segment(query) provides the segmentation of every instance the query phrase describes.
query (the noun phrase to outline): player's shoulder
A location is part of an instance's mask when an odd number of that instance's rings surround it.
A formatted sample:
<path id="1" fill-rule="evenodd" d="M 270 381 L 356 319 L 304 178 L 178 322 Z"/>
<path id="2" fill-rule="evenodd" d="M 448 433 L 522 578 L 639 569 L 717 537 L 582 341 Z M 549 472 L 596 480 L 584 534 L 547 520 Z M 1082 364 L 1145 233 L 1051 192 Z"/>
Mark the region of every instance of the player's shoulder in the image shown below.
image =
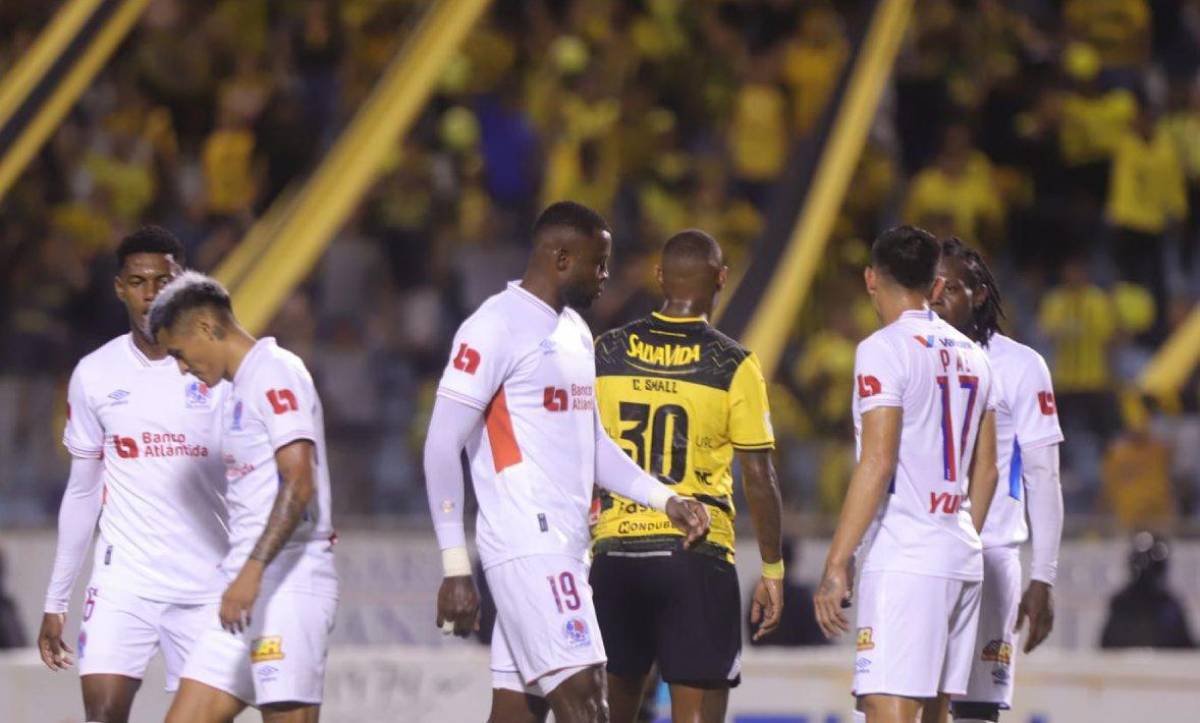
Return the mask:
<path id="1" fill-rule="evenodd" d="M 917 336 L 902 325 L 897 323 L 893 323 L 879 328 L 860 341 L 857 346 L 859 353 L 878 353 L 893 354 L 899 352 L 903 349 L 906 338 Z"/>
<path id="2" fill-rule="evenodd" d="M 76 364 L 74 374 L 82 378 L 90 378 L 97 374 L 103 375 L 123 366 L 128 366 L 130 359 L 130 348 L 132 344 L 131 334 L 127 333 L 115 337 L 82 357 Z"/>
<path id="3" fill-rule="evenodd" d="M 1008 365 L 1024 367 L 1037 367 L 1046 365 L 1044 358 L 1036 349 L 997 332 L 992 336 L 987 347 L 988 355 L 997 366 L 1001 363 Z"/>
<path id="4" fill-rule="evenodd" d="M 474 333 L 481 333 L 509 339 L 520 336 L 523 329 L 527 328 L 527 324 L 522 324 L 521 320 L 529 316 L 529 302 L 522 299 L 509 287 L 484 300 L 460 325 L 459 330 L 468 330 Z"/>
<path id="5" fill-rule="evenodd" d="M 312 377 L 307 367 L 301 358 L 293 352 L 280 346 L 273 337 L 264 337 L 257 342 L 247 370 L 246 381 L 252 383 L 259 381 L 276 382 L 281 375 L 297 376 L 308 383 L 312 384 Z"/>
<path id="6" fill-rule="evenodd" d="M 595 339 L 595 350 L 596 372 L 598 376 L 612 375 L 622 373 L 627 365 L 625 359 L 625 351 L 628 347 L 630 338 L 640 338 L 648 332 L 649 328 L 648 323 L 649 317 L 643 317 L 602 333 Z"/>

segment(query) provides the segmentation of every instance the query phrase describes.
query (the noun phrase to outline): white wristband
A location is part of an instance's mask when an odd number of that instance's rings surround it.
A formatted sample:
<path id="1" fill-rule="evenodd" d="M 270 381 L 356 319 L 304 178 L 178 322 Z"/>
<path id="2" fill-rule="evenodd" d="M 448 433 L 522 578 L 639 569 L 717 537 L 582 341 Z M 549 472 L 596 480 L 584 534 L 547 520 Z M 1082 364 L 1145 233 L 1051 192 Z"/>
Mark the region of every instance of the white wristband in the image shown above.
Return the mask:
<path id="1" fill-rule="evenodd" d="M 648 497 L 649 506 L 657 511 L 664 512 L 670 499 L 676 496 L 670 489 L 658 482 L 650 491 Z"/>
<path id="2" fill-rule="evenodd" d="M 466 547 L 453 547 L 442 550 L 442 557 L 444 577 L 470 576 L 472 572 L 471 564 L 468 552 Z"/>

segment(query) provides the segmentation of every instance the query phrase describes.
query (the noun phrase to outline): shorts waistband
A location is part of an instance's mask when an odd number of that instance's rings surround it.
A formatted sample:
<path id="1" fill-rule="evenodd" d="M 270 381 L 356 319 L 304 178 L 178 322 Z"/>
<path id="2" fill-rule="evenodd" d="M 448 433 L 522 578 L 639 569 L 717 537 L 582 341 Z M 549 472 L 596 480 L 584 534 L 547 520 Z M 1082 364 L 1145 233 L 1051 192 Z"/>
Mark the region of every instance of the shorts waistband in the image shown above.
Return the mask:
<path id="1" fill-rule="evenodd" d="M 650 535 L 635 537 L 606 537 L 594 541 L 592 549 L 594 556 L 611 554 L 637 556 L 653 556 L 657 553 L 668 555 L 680 552 L 699 554 L 732 563 L 733 552 L 726 548 L 713 542 L 701 541 L 686 549 L 683 548 L 684 537 L 675 535 Z"/>

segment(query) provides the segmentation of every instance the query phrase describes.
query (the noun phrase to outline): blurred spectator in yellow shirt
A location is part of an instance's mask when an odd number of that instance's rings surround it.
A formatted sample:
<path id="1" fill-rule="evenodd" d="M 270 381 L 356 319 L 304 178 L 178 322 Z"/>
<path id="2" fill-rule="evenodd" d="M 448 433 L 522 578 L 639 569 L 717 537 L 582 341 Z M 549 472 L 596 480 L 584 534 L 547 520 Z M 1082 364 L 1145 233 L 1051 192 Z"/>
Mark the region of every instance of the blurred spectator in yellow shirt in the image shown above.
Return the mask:
<path id="1" fill-rule="evenodd" d="M 1063 16 L 1068 33 L 1073 37 L 1083 40 L 1095 47 L 1104 69 L 1130 69 L 1145 63 L 1149 54 L 1151 13 L 1147 0 L 1067 0 L 1063 7 Z"/>
<path id="2" fill-rule="evenodd" d="M 728 140 L 734 176 L 753 203 L 760 208 L 764 207 L 767 186 L 781 174 L 786 163 L 789 146 L 786 97 L 775 81 L 774 59 L 769 55 L 764 54 L 751 57 L 746 80 L 736 94 Z"/>
<path id="3" fill-rule="evenodd" d="M 1064 265 L 1061 285 L 1051 289 L 1043 296 L 1038 314 L 1038 323 L 1041 331 L 1053 345 L 1053 373 L 1059 409 L 1065 427 L 1090 430 L 1105 439 L 1116 427 L 1116 413 L 1111 390 L 1110 347 L 1117 330 L 1115 315 L 1108 294 L 1089 280 L 1087 268 L 1082 259 L 1071 259 Z"/>
<path id="4" fill-rule="evenodd" d="M 1063 94 L 1057 108 L 1058 134 L 1061 159 L 1069 172 L 1068 181 L 1079 186 L 1098 205 L 1102 202 L 1107 186 L 1109 162 L 1125 132 L 1131 127 L 1137 116 L 1138 102 L 1132 93 L 1124 89 L 1104 90 L 1100 84 L 1101 58 L 1095 49 L 1082 43 L 1071 43 L 1064 51 L 1062 60 L 1066 74 L 1074 81 L 1073 86 Z"/>
<path id="5" fill-rule="evenodd" d="M 1138 418 L 1129 420 L 1126 431 L 1111 443 L 1105 453 L 1102 468 L 1102 498 L 1107 509 L 1122 529 L 1159 528 L 1173 521 L 1176 511 L 1170 478 L 1171 456 L 1170 447 L 1151 432 L 1149 422 L 1143 411 Z"/>
<path id="6" fill-rule="evenodd" d="M 784 46 L 782 76 L 791 93 L 793 128 L 801 137 L 807 135 L 814 127 L 826 106 L 849 54 L 849 49 L 839 15 L 831 8 L 818 5 L 806 11 L 801 21 L 799 34 Z"/>
<path id="7" fill-rule="evenodd" d="M 207 138 L 204 145 L 202 159 L 209 213 L 218 216 L 234 216 L 248 212 L 255 201 L 257 189 L 256 173 L 254 168 L 255 136 L 242 119 L 229 109 L 222 109 L 220 124 Z"/>
<path id="8" fill-rule="evenodd" d="M 1121 277 L 1146 287 L 1152 293 L 1159 316 L 1150 333 L 1150 342 L 1159 339 L 1166 329 L 1160 312 L 1166 308 L 1167 293 L 1164 263 L 1165 234 L 1185 218 L 1187 209 L 1186 189 L 1177 149 L 1166 127 L 1156 126 L 1154 115 L 1144 108 L 1133 128 L 1122 135 L 1113 158 L 1106 215 L 1115 232 L 1113 260 Z"/>
<path id="9" fill-rule="evenodd" d="M 986 156 L 973 147 L 969 129 L 960 123 L 947 127 L 941 149 L 933 165 L 922 170 L 913 178 L 904 207 L 904 217 L 907 222 L 925 227 L 940 235 L 955 235 L 976 241 L 998 238 L 1003 222 L 1003 204 L 992 179 L 991 165 Z"/>

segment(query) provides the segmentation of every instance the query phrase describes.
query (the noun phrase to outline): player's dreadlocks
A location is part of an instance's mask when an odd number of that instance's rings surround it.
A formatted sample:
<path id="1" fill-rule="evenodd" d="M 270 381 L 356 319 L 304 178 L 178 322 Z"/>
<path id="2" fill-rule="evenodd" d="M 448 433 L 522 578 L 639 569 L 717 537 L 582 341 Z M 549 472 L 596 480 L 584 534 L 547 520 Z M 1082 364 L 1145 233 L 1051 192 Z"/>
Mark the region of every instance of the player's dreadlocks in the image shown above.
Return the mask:
<path id="1" fill-rule="evenodd" d="M 967 335 L 982 346 L 987 346 L 991 337 L 1000 330 L 1000 320 L 1006 318 L 1003 310 L 1001 295 L 992 273 L 979 253 L 966 245 L 958 237 L 951 237 L 942 241 L 942 258 L 955 258 L 961 260 L 968 273 L 967 283 L 974 292 L 986 287 L 988 292 L 986 301 L 973 309 Z"/>

